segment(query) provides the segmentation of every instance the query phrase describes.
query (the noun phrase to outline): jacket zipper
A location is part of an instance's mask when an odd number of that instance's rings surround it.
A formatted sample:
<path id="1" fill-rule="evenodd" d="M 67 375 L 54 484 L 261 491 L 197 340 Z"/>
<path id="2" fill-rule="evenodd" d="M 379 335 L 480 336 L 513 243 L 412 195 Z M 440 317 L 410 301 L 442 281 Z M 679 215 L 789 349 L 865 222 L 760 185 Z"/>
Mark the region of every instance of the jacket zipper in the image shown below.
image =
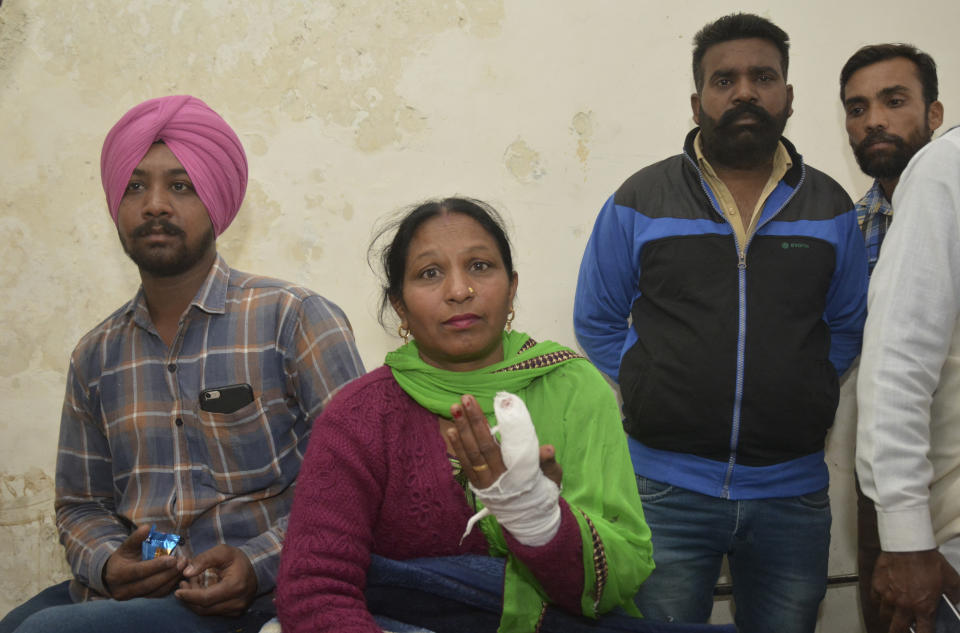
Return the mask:
<path id="1" fill-rule="evenodd" d="M 792 199 L 805 180 L 805 165 L 800 162 L 801 172 L 800 180 L 780 207 L 763 222 L 759 222 L 753 234 L 747 238 L 746 243 L 741 251 L 735 230 L 733 236 L 737 253 L 738 283 L 738 326 L 735 395 L 732 417 L 731 433 L 729 448 L 730 452 L 721 490 L 721 498 L 729 499 L 731 482 L 734 468 L 736 464 L 742 407 L 744 374 L 746 323 L 746 253 L 753 236 L 757 234 L 764 225 L 773 220 Z M 698 166 L 689 155 L 684 152 L 685 158 L 693 165 L 699 176 L 701 187 L 713 209 L 725 222 L 729 223 L 722 211 L 718 208 L 709 194 L 708 187 Z"/>

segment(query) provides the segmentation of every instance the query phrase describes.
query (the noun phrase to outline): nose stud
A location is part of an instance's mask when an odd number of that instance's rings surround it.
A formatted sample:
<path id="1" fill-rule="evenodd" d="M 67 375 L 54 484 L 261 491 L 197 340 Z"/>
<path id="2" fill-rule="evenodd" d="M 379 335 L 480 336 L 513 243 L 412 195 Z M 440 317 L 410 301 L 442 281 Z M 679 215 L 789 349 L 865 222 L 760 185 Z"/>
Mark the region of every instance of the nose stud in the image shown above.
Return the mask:
<path id="1" fill-rule="evenodd" d="M 468 286 L 468 291 L 470 296 L 472 296 L 476 293 L 475 292 L 473 288 Z"/>

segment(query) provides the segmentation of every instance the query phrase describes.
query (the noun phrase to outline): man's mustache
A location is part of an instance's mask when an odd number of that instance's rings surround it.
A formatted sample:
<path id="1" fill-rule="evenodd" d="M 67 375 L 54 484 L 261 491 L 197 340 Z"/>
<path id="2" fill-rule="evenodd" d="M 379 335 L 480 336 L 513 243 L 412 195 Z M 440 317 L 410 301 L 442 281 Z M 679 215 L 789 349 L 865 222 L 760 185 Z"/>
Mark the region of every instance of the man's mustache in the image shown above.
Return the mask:
<path id="1" fill-rule="evenodd" d="M 890 143 L 899 148 L 904 148 L 904 142 L 901 137 L 887 133 L 881 130 L 880 130 L 869 133 L 859 144 L 858 148 L 862 150 L 872 145 L 883 142 Z"/>
<path id="2" fill-rule="evenodd" d="M 720 118 L 716 126 L 717 130 L 734 124 L 736 120 L 745 115 L 752 115 L 760 125 L 770 125 L 774 122 L 772 116 L 760 106 L 747 102 L 745 102 L 725 112 Z"/>
<path id="3" fill-rule="evenodd" d="M 132 234 L 134 238 L 141 238 L 146 237 L 151 234 L 160 233 L 172 236 L 181 236 L 185 235 L 184 231 L 170 222 L 170 221 L 164 218 L 157 218 L 146 221 L 135 229 Z"/>

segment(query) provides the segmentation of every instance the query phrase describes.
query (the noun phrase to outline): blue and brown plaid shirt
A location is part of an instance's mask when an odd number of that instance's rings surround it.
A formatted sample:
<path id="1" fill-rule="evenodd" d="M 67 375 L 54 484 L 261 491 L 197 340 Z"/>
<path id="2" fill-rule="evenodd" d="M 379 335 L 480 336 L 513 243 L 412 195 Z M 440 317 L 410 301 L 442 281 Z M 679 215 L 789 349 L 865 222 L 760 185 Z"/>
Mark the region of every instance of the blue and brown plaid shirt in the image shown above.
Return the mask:
<path id="1" fill-rule="evenodd" d="M 879 181 L 875 180 L 873 185 L 868 191 L 855 205 L 859 225 L 864 238 L 868 256 L 868 271 L 871 275 L 877 262 L 883 240 L 892 221 L 893 211 L 891 204 L 884 195 Z"/>
<path id="2" fill-rule="evenodd" d="M 339 387 L 364 373 L 348 320 L 337 306 L 302 287 L 231 270 L 220 256 L 182 319 L 171 348 L 161 340 L 149 316 L 142 289 L 132 300 L 82 338 L 71 357 L 61 423 L 56 478 L 56 522 L 75 578 L 70 590 L 75 601 L 106 594 L 101 575 L 107 559 L 136 526 L 147 524 L 181 535 L 184 555 L 191 556 L 223 543 L 241 548 L 253 563 L 261 593 L 272 589 L 296 479 L 307 444 L 312 422 Z M 255 400 L 232 414 L 211 413 L 199 409 L 200 391 L 240 383 L 251 384 Z"/>

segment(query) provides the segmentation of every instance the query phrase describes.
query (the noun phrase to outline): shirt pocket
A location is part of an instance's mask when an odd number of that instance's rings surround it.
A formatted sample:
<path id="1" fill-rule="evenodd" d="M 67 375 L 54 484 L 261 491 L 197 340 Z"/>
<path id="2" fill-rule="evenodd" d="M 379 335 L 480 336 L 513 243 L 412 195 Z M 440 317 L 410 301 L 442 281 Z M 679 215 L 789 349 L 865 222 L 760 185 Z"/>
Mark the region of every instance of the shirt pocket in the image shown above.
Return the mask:
<path id="1" fill-rule="evenodd" d="M 220 492 L 233 495 L 249 493 L 265 489 L 280 478 L 282 473 L 278 458 L 268 412 L 263 405 L 262 399 L 258 398 L 251 403 L 232 413 L 214 413 L 201 410 L 197 411 L 203 441 L 207 454 L 206 467 L 213 481 L 214 488 Z"/>

